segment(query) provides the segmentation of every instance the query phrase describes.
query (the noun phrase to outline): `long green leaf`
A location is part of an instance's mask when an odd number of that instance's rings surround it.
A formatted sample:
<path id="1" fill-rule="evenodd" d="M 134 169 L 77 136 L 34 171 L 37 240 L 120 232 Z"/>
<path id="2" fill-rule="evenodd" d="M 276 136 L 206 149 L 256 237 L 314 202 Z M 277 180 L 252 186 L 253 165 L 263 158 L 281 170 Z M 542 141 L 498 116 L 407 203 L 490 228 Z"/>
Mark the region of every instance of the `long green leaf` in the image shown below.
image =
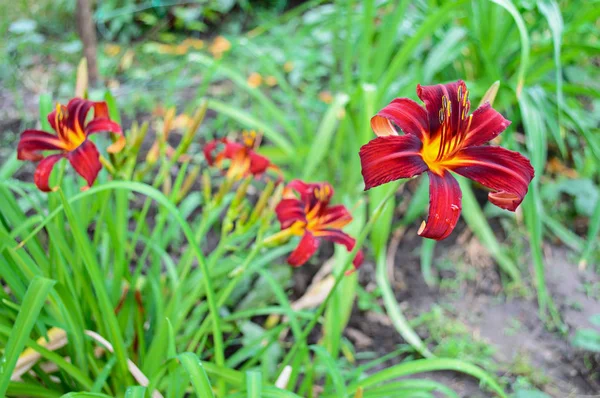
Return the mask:
<path id="1" fill-rule="evenodd" d="M 457 176 L 462 193 L 462 210 L 461 215 L 471 230 L 488 250 L 497 262 L 502 270 L 508 274 L 515 283 L 521 283 L 521 274 L 515 263 L 505 254 L 500 244 L 496 238 L 477 201 L 468 180 L 461 176 Z"/>
<path id="2" fill-rule="evenodd" d="M 350 394 L 355 393 L 359 387 L 366 388 L 407 375 L 436 371 L 455 371 L 467 374 L 477 378 L 500 397 L 505 398 L 508 397 L 492 376 L 477 366 L 461 360 L 440 358 L 431 358 L 429 359 L 415 360 L 393 366 L 378 372 L 359 381 L 352 383 L 348 388 Z"/>
<path id="3" fill-rule="evenodd" d="M 530 43 L 528 31 L 523 18 L 511 0 L 490 0 L 502 7 L 510 13 L 514 20 L 519 31 L 521 46 L 521 56 L 516 88 L 517 96 L 519 97 L 525 84 L 525 76 L 529 65 L 530 51 Z"/>
<path id="4" fill-rule="evenodd" d="M 9 385 L 12 373 L 19 357 L 29 337 L 34 324 L 50 291 L 55 283 L 55 281 L 41 277 L 35 276 L 31 282 L 28 288 L 11 332 L 5 347 L 4 354 L 0 360 L 0 396 L 4 396 Z"/>
<path id="5" fill-rule="evenodd" d="M 207 375 L 198 357 L 192 353 L 183 353 L 178 356 L 181 363 L 188 373 L 197 397 L 214 397 L 211 385 Z"/>
<path id="6" fill-rule="evenodd" d="M 347 395 L 346 387 L 342 376 L 340 372 L 339 368 L 332 357 L 327 350 L 320 346 L 313 345 L 309 348 L 314 351 L 322 362 L 323 362 L 327 370 L 328 375 L 332 378 L 333 382 L 338 397 L 346 397 Z"/>
<path id="7" fill-rule="evenodd" d="M 309 152 L 306 158 L 306 163 L 304 169 L 304 178 L 308 179 L 314 175 L 317 168 L 328 152 L 330 147 L 332 138 L 338 123 L 338 116 L 339 112 L 349 100 L 349 96 L 345 94 L 338 94 L 328 109 L 320 124 L 317 132 L 314 138 Z"/>
<path id="8" fill-rule="evenodd" d="M 146 387 L 136 386 L 132 386 L 134 387 L 130 387 L 126 390 L 125 397 L 126 398 L 145 398 L 146 391 Z"/>
<path id="9" fill-rule="evenodd" d="M 262 376 L 260 372 L 256 371 L 246 371 L 246 376 L 247 398 L 262 398 Z"/>

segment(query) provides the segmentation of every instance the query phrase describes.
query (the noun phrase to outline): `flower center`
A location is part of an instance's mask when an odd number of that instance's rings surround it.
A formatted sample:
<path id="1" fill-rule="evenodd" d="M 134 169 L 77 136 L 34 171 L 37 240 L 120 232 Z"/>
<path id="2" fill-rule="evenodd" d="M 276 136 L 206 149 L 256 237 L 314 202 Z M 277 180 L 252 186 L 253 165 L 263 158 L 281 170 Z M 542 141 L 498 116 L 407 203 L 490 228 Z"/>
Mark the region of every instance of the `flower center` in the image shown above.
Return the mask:
<path id="1" fill-rule="evenodd" d="M 64 143 L 66 151 L 72 151 L 79 147 L 86 139 L 85 133 L 81 129 L 76 127 L 73 130 L 69 125 L 69 115 L 66 107 L 57 104 L 56 111 L 56 116 L 55 123 L 58 135 L 61 141 Z"/>
<path id="2" fill-rule="evenodd" d="M 430 137 L 424 137 L 421 153 L 423 159 L 431 171 L 441 175 L 445 167 L 451 163 L 456 153 L 460 150 L 469 130 L 472 116 L 467 116 L 469 111 L 468 92 L 463 92 L 460 86 L 457 93 L 459 109 L 453 110 L 450 102 L 446 96 L 442 96 L 442 106 L 439 112 L 439 119 L 440 123 L 439 130 Z M 459 116 L 453 123 L 452 120 L 453 112 L 458 112 Z"/>

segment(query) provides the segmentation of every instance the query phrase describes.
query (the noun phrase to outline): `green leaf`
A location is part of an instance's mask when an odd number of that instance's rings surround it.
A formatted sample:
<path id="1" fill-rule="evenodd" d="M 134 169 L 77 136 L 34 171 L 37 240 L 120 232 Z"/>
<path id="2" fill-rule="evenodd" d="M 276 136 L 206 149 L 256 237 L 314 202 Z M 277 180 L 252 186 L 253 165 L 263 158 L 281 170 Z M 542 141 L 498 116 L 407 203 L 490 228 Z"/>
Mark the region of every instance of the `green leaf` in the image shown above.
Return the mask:
<path id="1" fill-rule="evenodd" d="M 54 110 L 51 96 L 48 94 L 42 94 L 39 98 L 39 118 L 41 125 L 41 129 L 45 131 L 53 131 L 47 117 L 50 113 Z"/>
<path id="2" fill-rule="evenodd" d="M 6 344 L 3 357 L 0 360 L 0 396 L 5 396 L 10 380 L 13 371 L 20 355 L 24 348 L 25 344 L 28 340 L 33 327 L 49 293 L 56 281 L 37 276 L 32 279 L 22 303 L 10 335 Z"/>
<path id="3" fill-rule="evenodd" d="M 110 118 L 117 123 L 121 124 L 121 119 L 116 100 L 109 90 L 107 90 L 104 95 L 104 99 L 107 104 L 108 109 Z"/>
<path id="4" fill-rule="evenodd" d="M 306 162 L 304 170 L 304 179 L 309 179 L 314 175 L 317 168 L 328 152 L 330 148 L 333 135 L 335 132 L 338 122 L 338 115 L 341 110 L 349 100 L 349 96 L 345 94 L 338 94 L 328 109 L 321 122 L 315 136 L 312 140 L 312 144 L 309 152 L 306 158 Z"/>
<path id="5" fill-rule="evenodd" d="M 144 387 L 138 386 L 128 387 L 125 394 L 125 398 L 145 398 L 146 388 Z"/>
<path id="6" fill-rule="evenodd" d="M 247 398 L 262 398 L 262 374 L 258 371 L 246 371 L 246 376 Z"/>
<path id="7" fill-rule="evenodd" d="M 457 176 L 458 181 L 462 192 L 462 210 L 461 215 L 471 230 L 488 250 L 498 263 L 501 269 L 509 275 L 514 282 L 521 283 L 521 275 L 519 270 L 516 265 L 505 253 L 493 232 L 478 203 L 473 192 L 469 181 L 463 177 Z"/>
<path id="8" fill-rule="evenodd" d="M 423 239 L 421 246 L 421 271 L 424 279 L 427 285 L 431 287 L 436 285 L 436 280 L 432 270 L 433 256 L 435 247 L 437 241 L 432 239 Z"/>
<path id="9" fill-rule="evenodd" d="M 322 362 L 323 362 L 327 370 L 327 374 L 332 378 L 336 393 L 336 396 L 342 397 L 346 397 L 347 393 L 345 384 L 339 368 L 336 364 L 332 356 L 322 346 L 313 345 L 309 348 L 314 351 Z"/>
<path id="10" fill-rule="evenodd" d="M 517 26 L 519 32 L 521 44 L 521 59 L 520 59 L 518 76 L 516 89 L 517 97 L 519 97 L 525 84 L 525 75 L 529 66 L 530 50 L 531 52 L 530 45 L 529 35 L 524 21 L 521 15 L 511 0 L 491 0 L 495 3 L 499 5 L 509 12 L 513 18 Z"/>
<path id="11" fill-rule="evenodd" d="M 360 386 L 364 389 L 388 381 L 404 376 L 426 372 L 450 370 L 459 372 L 470 375 L 477 378 L 485 385 L 499 396 L 503 398 L 508 397 L 492 376 L 477 366 L 461 360 L 441 358 L 430 358 L 405 362 L 380 371 L 361 380 L 353 383 L 348 387 L 349 393 L 353 395 Z"/>
<path id="12" fill-rule="evenodd" d="M 10 382 L 7 392 L 7 396 L 25 397 L 38 398 L 57 398 L 62 397 L 60 393 L 33 384 L 18 382 Z"/>
<path id="13" fill-rule="evenodd" d="M 196 395 L 198 397 L 214 397 L 214 396 L 208 376 L 199 359 L 194 353 L 183 353 L 178 356 L 181 363 L 186 370 L 189 376 Z"/>

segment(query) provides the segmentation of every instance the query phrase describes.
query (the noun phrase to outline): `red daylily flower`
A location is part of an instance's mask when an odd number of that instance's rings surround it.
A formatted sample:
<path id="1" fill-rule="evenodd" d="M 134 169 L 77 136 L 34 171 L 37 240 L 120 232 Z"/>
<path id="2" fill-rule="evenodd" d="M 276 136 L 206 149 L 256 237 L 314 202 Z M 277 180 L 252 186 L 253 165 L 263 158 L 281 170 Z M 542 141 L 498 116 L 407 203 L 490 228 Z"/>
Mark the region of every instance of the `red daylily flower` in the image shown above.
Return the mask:
<path id="1" fill-rule="evenodd" d="M 203 150 L 207 163 L 211 166 L 221 167 L 222 162 L 226 159 L 230 161 L 226 175 L 229 178 L 240 179 L 252 175 L 257 177 L 263 174 L 269 169 L 275 170 L 279 173 L 278 167 L 271 163 L 269 159 L 255 152 L 255 150 L 259 145 L 259 139 L 254 131 L 243 132 L 242 143 L 234 142 L 224 138 L 214 140 L 207 143 Z M 219 145 L 224 147 L 214 157 L 213 154 Z"/>
<path id="2" fill-rule="evenodd" d="M 365 183 L 365 190 L 395 180 L 412 177 L 425 172 L 429 174 L 430 196 L 429 217 L 422 224 L 418 232 L 420 236 L 440 240 L 449 236 L 456 224 L 460 215 L 462 195 L 458 183 L 450 172 L 460 174 L 491 189 L 487 199 L 500 208 L 515 211 L 526 195 L 529 184 L 534 176 L 534 171 L 528 159 L 518 153 L 501 147 L 484 145 L 505 130 L 510 123 L 487 102 L 469 115 L 470 104 L 466 85 L 462 80 L 451 84 L 430 86 L 417 86 L 417 94 L 424 103 L 425 108 L 407 98 L 396 98 L 371 119 L 371 126 L 378 137 L 363 146 L 360 151 L 362 173 Z M 398 135 L 395 125 L 402 131 L 404 135 Z"/>
<path id="3" fill-rule="evenodd" d="M 288 263 L 295 267 L 302 265 L 317 251 L 320 239 L 344 245 L 348 251 L 353 251 L 356 240 L 340 230 L 352 221 L 352 217 L 344 205 L 330 205 L 330 200 L 334 192 L 329 183 L 308 183 L 298 180 L 292 180 L 285 189 L 283 198 L 275 210 L 282 229 L 292 235 L 302 236 L 299 245 L 288 257 Z M 353 261 L 354 268 L 358 268 L 363 260 L 363 252 L 359 251 Z"/>
<path id="4" fill-rule="evenodd" d="M 95 102 L 77 98 L 70 100 L 66 107 L 58 103 L 56 109 L 48 115 L 48 121 L 57 134 L 56 135 L 40 130 L 25 130 L 21 135 L 17 150 L 17 156 L 19 160 L 40 161 L 34 174 L 34 182 L 41 191 L 48 192 L 52 190 L 48 184 L 49 177 L 56 162 L 63 158 L 67 158 L 75 170 L 79 174 L 86 180 L 87 184 L 82 190 L 88 189 L 94 182 L 102 166 L 99 160 L 99 153 L 94 143 L 87 139 L 89 135 L 99 132 L 106 131 L 118 134 L 120 139 L 108 148 L 108 152 L 117 152 L 121 150 L 125 142 L 120 125 L 109 118 L 107 104 L 103 102 Z M 42 151 L 58 151 L 58 153 L 47 156 L 42 155 Z M 91 120 L 86 121 L 87 115 L 93 107 L 94 115 Z"/>

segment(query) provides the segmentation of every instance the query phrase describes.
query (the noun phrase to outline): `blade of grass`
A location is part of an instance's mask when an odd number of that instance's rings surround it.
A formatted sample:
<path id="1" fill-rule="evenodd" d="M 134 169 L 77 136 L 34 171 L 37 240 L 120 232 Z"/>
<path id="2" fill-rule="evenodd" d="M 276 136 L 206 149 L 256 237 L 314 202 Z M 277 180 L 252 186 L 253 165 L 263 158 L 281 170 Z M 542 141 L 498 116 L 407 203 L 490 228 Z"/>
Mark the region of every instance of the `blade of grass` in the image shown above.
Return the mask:
<path id="1" fill-rule="evenodd" d="M 470 229 L 484 245 L 497 262 L 502 270 L 517 284 L 521 284 L 521 274 L 515 263 L 505 254 L 500 244 L 496 238 L 477 201 L 468 180 L 460 176 L 456 176 L 462 192 L 462 210 L 461 215 L 466 222 Z"/>
<path id="2" fill-rule="evenodd" d="M 35 398 L 58 398 L 62 396 L 61 393 L 56 392 L 37 385 L 27 383 L 17 382 L 11 382 L 8 386 L 7 392 L 7 396 Z"/>
<path id="3" fill-rule="evenodd" d="M 315 345 L 311 345 L 310 349 L 315 352 L 320 360 L 326 367 L 328 376 L 333 380 L 333 384 L 336 392 L 336 396 L 341 397 L 345 397 L 348 395 L 346 389 L 346 388 L 341 372 L 334 359 L 331 355 L 326 349 L 321 346 Z"/>
<path id="4" fill-rule="evenodd" d="M 332 138 L 339 120 L 338 115 L 339 111 L 344 108 L 345 104 L 349 101 L 349 96 L 345 94 L 338 94 L 326 112 L 320 124 L 311 146 L 308 154 L 306 157 L 306 163 L 304 167 L 304 179 L 308 179 L 314 176 L 316 170 L 320 163 L 328 152 Z"/>
<path id="5" fill-rule="evenodd" d="M 55 283 L 55 281 L 37 276 L 32 279 L 22 303 L 21 308 L 18 314 L 4 350 L 4 354 L 0 360 L 0 396 L 4 396 L 11 380 L 11 376 L 20 354 L 29 338 L 32 329 L 50 291 Z"/>
<path id="6" fill-rule="evenodd" d="M 378 103 L 384 102 L 383 100 L 389 87 L 395 79 L 402 74 L 402 70 L 404 69 L 415 49 L 422 44 L 425 38 L 433 32 L 440 26 L 456 16 L 455 10 L 463 7 L 467 0 L 459 0 L 450 2 L 430 13 L 413 35 L 404 42 L 401 48 L 391 61 L 386 72 L 382 77 L 378 86 L 379 90 L 379 99 Z"/>
<path id="7" fill-rule="evenodd" d="M 246 371 L 246 378 L 247 398 L 262 398 L 262 377 L 261 372 L 257 371 Z"/>
<path id="8" fill-rule="evenodd" d="M 60 197 L 64 211 L 72 231 L 72 234 L 76 243 L 77 251 L 82 257 L 84 264 L 97 299 L 99 311 L 100 311 L 98 323 L 104 326 L 100 329 L 102 334 L 109 336 L 109 340 L 113 346 L 117 359 L 117 367 L 123 379 L 129 381 L 130 377 L 127 366 L 127 355 L 124 341 L 109 295 L 105 281 L 105 277 L 102 272 L 98 263 L 97 256 L 92 247 L 90 240 L 85 231 L 85 226 L 82 226 L 80 221 L 76 216 L 62 188 L 58 193 Z"/>
<path id="9" fill-rule="evenodd" d="M 562 36 L 564 28 L 563 20 L 559 6 L 555 0 L 537 0 L 537 7 L 546 19 L 552 33 L 553 43 L 553 51 L 555 66 L 556 95 L 557 97 L 557 125 L 559 129 L 562 124 L 561 118 L 563 105 L 564 101 L 563 96 L 563 84 L 562 71 L 561 54 Z M 563 156 L 567 155 L 567 149 L 563 138 L 557 141 L 560 151 Z"/>
<path id="10" fill-rule="evenodd" d="M 432 239 L 423 239 L 421 246 L 421 271 L 424 279 L 427 285 L 431 287 L 435 286 L 437 283 L 436 279 L 432 271 L 432 266 L 434 250 L 436 245 L 436 241 Z"/>
<path id="11" fill-rule="evenodd" d="M 125 398 L 145 398 L 146 391 L 145 387 L 138 386 L 128 387 L 125 394 Z"/>
<path id="12" fill-rule="evenodd" d="M 525 83 L 525 76 L 529 65 L 530 51 L 530 43 L 528 31 L 524 21 L 520 13 L 511 0 L 490 0 L 499 5 L 511 14 L 517 26 L 519 32 L 521 45 L 521 55 L 517 79 L 516 92 L 518 98 L 520 95 Z"/>
<path id="13" fill-rule="evenodd" d="M 587 238 L 579 264 L 580 268 L 585 268 L 590 260 L 592 255 L 593 249 L 598 246 L 598 235 L 600 231 L 600 198 L 596 203 L 593 214 L 590 220 L 587 234 Z"/>
<path id="14" fill-rule="evenodd" d="M 410 325 L 399 306 L 396 299 L 389 282 L 387 272 L 387 257 L 384 249 L 377 256 L 376 280 L 377 284 L 380 289 L 386 311 L 396 329 L 403 339 L 415 349 L 418 353 L 424 357 L 432 357 L 433 355 L 429 350 L 425 344 Z"/>
<path id="15" fill-rule="evenodd" d="M 544 211 L 539 192 L 539 185 L 540 177 L 543 173 L 547 154 L 547 142 L 545 133 L 543 117 L 531 98 L 531 90 L 527 90 L 518 100 L 526 136 L 526 143 L 532 165 L 535 171 L 535 176 L 531 183 L 529 191 L 523 203 L 523 211 L 530 242 L 530 247 L 534 268 L 540 318 L 545 322 L 551 322 L 559 328 L 563 327 L 559 314 L 548 291 L 545 279 L 545 268 L 543 254 L 543 227 L 541 217 Z M 552 319 L 547 319 L 549 314 Z"/>
<path id="16" fill-rule="evenodd" d="M 430 358 L 405 362 L 380 371 L 359 381 L 352 383 L 348 388 L 348 392 L 353 395 L 360 386 L 364 389 L 399 377 L 426 372 L 439 371 L 455 371 L 470 375 L 478 379 L 498 395 L 503 398 L 507 398 L 507 396 L 492 376 L 477 366 L 461 360 L 440 358 Z"/>
<path id="17" fill-rule="evenodd" d="M 181 363 L 186 370 L 189 376 L 196 395 L 198 397 L 214 397 L 211 385 L 206 372 L 197 356 L 192 353 L 183 353 L 178 356 Z"/>
<path id="18" fill-rule="evenodd" d="M 52 131 L 52 128 L 47 118 L 47 117 L 53 110 L 53 105 L 51 96 L 48 94 L 42 94 L 39 98 L 39 118 L 41 126 L 41 130 L 48 131 Z"/>

